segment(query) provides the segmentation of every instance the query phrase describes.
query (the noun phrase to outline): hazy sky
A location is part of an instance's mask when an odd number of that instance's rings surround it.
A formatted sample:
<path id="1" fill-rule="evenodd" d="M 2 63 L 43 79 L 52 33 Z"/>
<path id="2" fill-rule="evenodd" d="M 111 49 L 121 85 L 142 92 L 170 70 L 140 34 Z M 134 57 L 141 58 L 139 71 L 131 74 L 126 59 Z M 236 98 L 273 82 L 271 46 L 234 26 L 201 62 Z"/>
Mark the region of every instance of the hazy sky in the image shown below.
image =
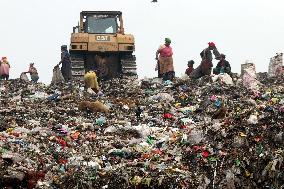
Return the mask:
<path id="1" fill-rule="evenodd" d="M 78 24 L 80 10 L 118 10 L 123 12 L 125 29 L 126 33 L 134 34 L 136 41 L 136 52 L 138 67 L 138 73 L 141 78 L 156 76 L 155 67 L 155 52 L 159 45 L 163 43 L 165 37 L 171 37 L 174 54 L 174 64 L 177 75 L 184 73 L 188 59 L 194 59 L 197 65 L 200 61 L 199 53 L 206 47 L 209 41 L 214 41 L 220 52 L 226 54 L 232 66 L 233 71 L 240 71 L 240 64 L 249 59 L 255 63 L 258 71 L 267 71 L 269 60 L 275 53 L 284 51 L 284 0 L 161 0 L 157 3 L 152 3 L 148 0 L 24 0 L 0 0 L 0 56 L 7 56 L 11 65 L 11 78 L 19 77 L 20 73 L 27 70 L 30 62 L 34 62 L 39 71 L 40 81 L 47 82 L 51 80 L 53 67 L 60 61 L 60 45 L 69 44 L 70 36 L 73 26 Z"/>

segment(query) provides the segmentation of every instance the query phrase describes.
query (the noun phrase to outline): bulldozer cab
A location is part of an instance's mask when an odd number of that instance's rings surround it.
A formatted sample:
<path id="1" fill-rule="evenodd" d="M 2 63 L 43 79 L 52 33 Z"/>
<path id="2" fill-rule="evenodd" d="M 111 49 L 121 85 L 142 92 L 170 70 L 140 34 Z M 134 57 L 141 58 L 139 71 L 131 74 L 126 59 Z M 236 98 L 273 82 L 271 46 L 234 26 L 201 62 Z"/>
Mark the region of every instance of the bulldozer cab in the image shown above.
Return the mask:
<path id="1" fill-rule="evenodd" d="M 80 20 L 79 31 L 80 33 L 99 34 L 114 34 L 119 33 L 123 34 L 123 26 L 122 13 L 118 11 L 82 11 L 80 15 Z"/>

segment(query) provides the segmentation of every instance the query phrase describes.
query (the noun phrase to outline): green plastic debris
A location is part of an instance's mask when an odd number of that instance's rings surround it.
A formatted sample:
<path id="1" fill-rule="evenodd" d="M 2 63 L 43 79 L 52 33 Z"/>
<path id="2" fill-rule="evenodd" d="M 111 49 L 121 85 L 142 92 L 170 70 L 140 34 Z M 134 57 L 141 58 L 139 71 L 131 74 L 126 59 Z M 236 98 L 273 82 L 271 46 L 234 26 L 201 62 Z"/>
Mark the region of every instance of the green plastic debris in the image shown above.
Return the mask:
<path id="1" fill-rule="evenodd" d="M 238 166 L 239 167 L 241 163 L 242 162 L 238 159 L 236 159 L 235 162 L 236 166 Z"/>
<path id="2" fill-rule="evenodd" d="M 213 157 L 209 157 L 208 160 L 211 162 L 216 162 L 220 159 L 219 158 L 212 156 Z"/>
<path id="3" fill-rule="evenodd" d="M 257 155 L 259 155 L 263 153 L 264 151 L 264 147 L 260 144 L 256 147 L 256 151 Z"/>

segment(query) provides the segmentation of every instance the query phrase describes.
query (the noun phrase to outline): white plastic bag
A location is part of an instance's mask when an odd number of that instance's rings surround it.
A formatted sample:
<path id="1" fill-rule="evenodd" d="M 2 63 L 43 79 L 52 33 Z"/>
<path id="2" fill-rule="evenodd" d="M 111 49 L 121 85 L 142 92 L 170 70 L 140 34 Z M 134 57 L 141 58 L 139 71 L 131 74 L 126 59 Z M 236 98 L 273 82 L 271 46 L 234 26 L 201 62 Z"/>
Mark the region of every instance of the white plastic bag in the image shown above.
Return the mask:
<path id="1" fill-rule="evenodd" d="M 159 93 L 155 95 L 154 95 L 149 98 L 150 101 L 163 101 L 170 102 L 174 101 L 174 99 L 170 94 L 166 93 Z"/>
<path id="2" fill-rule="evenodd" d="M 213 82 L 215 82 L 220 81 L 220 82 L 228 85 L 232 85 L 234 84 L 232 78 L 226 73 L 222 74 L 216 75 L 213 77 L 212 78 Z"/>
<path id="3" fill-rule="evenodd" d="M 233 85 L 233 81 L 231 77 L 231 76 L 226 73 L 224 74 L 222 74 L 218 77 L 220 77 L 221 81 L 222 82 L 228 85 Z"/>
<path id="4" fill-rule="evenodd" d="M 25 81 L 29 81 L 28 77 L 25 73 L 21 73 L 20 78 L 20 80 Z"/>
<path id="5" fill-rule="evenodd" d="M 258 119 L 257 115 L 251 114 L 253 115 L 250 115 L 249 119 L 246 121 L 250 124 L 254 124 L 254 125 L 258 123 Z"/>
<path id="6" fill-rule="evenodd" d="M 96 93 L 90 88 L 88 88 L 87 90 L 87 94 L 88 93 L 92 95 L 96 95 Z"/>

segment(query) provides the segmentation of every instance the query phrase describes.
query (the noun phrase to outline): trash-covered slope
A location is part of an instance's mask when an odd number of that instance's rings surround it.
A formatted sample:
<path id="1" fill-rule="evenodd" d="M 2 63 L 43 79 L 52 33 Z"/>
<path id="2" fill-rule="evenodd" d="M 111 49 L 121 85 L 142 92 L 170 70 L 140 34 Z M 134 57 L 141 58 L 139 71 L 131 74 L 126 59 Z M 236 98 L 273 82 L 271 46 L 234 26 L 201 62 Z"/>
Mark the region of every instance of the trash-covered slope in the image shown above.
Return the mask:
<path id="1" fill-rule="evenodd" d="M 264 73 L 259 78 L 260 84 L 258 91 L 252 91 L 242 86 L 240 81 L 234 80 L 234 85 L 228 85 L 217 82 L 213 83 L 209 77 L 196 81 L 177 79 L 173 82 L 168 81 L 163 82 L 158 79 L 147 79 L 140 81 L 131 78 L 102 82 L 102 94 L 96 96 L 86 93 L 83 88 L 77 84 L 67 84 L 63 86 L 47 86 L 39 84 L 34 85 L 16 80 L 1 83 L 0 136 L 0 187 L 9 186 L 28 188 L 189 188 L 284 188 L 283 142 L 284 110 L 284 78 L 268 79 Z"/>

